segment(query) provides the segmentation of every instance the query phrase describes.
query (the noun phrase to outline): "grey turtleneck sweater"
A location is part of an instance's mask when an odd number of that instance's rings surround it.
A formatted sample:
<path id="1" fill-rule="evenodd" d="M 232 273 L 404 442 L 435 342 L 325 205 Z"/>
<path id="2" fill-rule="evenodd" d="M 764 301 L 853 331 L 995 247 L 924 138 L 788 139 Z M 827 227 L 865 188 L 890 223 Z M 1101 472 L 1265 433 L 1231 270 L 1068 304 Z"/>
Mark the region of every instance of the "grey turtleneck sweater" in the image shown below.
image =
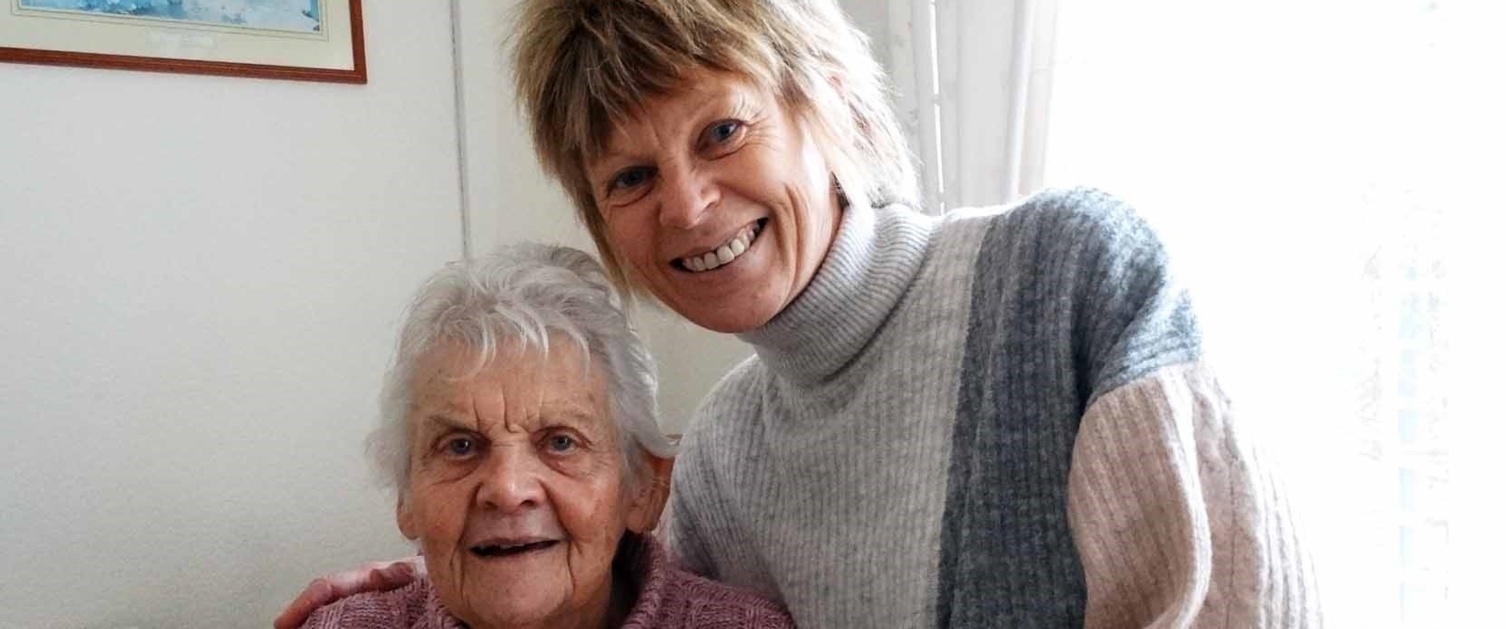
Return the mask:
<path id="1" fill-rule="evenodd" d="M 762 592 L 783 601 L 801 628 L 848 627 L 1115 627 L 1312 627 L 1320 622 L 1313 576 L 1281 495 L 1202 361 L 1198 333 L 1186 298 L 1169 277 L 1163 247 L 1139 217 L 1115 199 L 1089 189 L 1038 194 L 1015 207 L 960 211 L 937 218 L 902 208 L 848 208 L 825 263 L 806 290 L 768 325 L 744 336 L 757 354 L 725 377 L 698 410 L 675 468 L 668 534 L 689 569 Z"/>

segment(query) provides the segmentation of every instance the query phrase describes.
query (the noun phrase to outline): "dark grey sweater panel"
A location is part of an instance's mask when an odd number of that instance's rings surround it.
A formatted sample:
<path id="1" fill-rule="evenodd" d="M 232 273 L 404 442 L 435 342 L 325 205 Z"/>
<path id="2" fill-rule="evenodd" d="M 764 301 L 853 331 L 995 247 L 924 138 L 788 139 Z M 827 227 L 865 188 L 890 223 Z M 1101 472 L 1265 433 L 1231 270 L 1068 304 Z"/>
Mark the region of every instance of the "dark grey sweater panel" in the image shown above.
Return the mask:
<path id="1" fill-rule="evenodd" d="M 1168 280 L 1165 249 L 1140 217 L 1120 202 L 1095 190 L 1078 189 L 1037 194 L 1025 205 L 992 219 L 979 250 L 953 439 L 941 545 L 936 627 L 1081 627 L 1087 591 L 1067 518 L 1067 486 L 1078 421 L 1096 396 L 1166 365 L 1195 360 L 1199 352 L 1197 331 L 1185 295 Z"/>

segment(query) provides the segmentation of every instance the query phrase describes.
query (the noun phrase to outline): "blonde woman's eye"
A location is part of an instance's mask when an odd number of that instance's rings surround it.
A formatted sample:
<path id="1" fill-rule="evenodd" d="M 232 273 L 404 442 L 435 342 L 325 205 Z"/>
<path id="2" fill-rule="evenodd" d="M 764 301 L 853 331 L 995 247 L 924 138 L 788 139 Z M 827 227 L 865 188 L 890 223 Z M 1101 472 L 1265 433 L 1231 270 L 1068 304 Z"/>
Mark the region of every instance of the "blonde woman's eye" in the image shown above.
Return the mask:
<path id="1" fill-rule="evenodd" d="M 742 123 L 737 121 L 729 120 L 717 123 L 710 128 L 709 133 L 709 138 L 712 142 L 719 143 L 723 143 L 733 138 L 742 127 Z"/>
<path id="2" fill-rule="evenodd" d="M 609 186 L 610 190 L 631 189 L 641 186 L 647 182 L 652 174 L 650 169 L 645 167 L 636 167 L 623 170 L 614 176 Z"/>

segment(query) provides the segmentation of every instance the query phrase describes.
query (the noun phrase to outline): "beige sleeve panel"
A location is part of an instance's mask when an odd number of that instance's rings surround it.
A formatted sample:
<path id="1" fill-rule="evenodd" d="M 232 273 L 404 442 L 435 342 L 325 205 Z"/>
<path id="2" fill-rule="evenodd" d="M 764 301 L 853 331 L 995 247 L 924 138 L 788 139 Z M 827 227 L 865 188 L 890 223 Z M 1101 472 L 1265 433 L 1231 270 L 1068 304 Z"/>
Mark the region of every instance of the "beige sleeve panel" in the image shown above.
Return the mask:
<path id="1" fill-rule="evenodd" d="M 1305 628 L 1322 626 L 1312 563 L 1302 547 L 1282 491 L 1234 420 L 1226 397 L 1205 365 L 1193 364 L 1167 368 L 1101 395 L 1085 412 L 1076 441 L 1069 481 L 1069 517 L 1085 573 L 1088 596 L 1086 629 L 1194 628 L 1198 629 Z"/>

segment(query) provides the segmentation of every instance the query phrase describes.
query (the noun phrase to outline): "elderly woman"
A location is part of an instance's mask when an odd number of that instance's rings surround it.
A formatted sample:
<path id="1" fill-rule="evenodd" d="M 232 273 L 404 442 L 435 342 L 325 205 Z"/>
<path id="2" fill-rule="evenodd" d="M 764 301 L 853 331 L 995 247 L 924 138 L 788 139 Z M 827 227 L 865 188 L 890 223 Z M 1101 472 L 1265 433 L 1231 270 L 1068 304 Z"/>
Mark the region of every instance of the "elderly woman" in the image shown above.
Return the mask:
<path id="1" fill-rule="evenodd" d="M 834 0 L 526 0 L 514 38 L 517 88 L 541 162 L 564 185 L 614 277 L 703 327 L 740 336 L 757 352 L 712 390 L 688 429 L 676 467 L 669 528 L 674 551 L 696 573 L 761 591 L 783 602 L 801 627 L 1309 627 L 1321 622 L 1313 576 L 1279 483 L 1273 480 L 1207 366 L 1187 296 L 1174 282 L 1162 243 L 1126 204 L 1095 190 L 1049 191 L 1009 207 L 961 210 L 930 217 L 911 204 L 914 177 L 878 65 Z M 384 586 L 387 571 L 359 571 L 320 585 L 333 593 Z M 318 598 L 310 594 L 291 607 L 292 616 Z"/>
<path id="2" fill-rule="evenodd" d="M 773 602 L 671 568 L 663 549 L 647 535 L 663 509 L 674 448 L 656 425 L 654 368 L 645 347 L 630 328 L 600 267 L 581 251 L 529 246 L 478 263 L 452 265 L 439 272 L 421 289 L 409 311 L 383 393 L 381 423 L 372 442 L 381 467 L 398 490 L 397 522 L 404 535 L 416 541 L 427 560 L 428 577 L 396 590 L 351 597 L 319 610 L 303 626 L 310 628 L 446 628 L 495 629 L 532 627 L 631 628 L 726 627 L 791 628 L 789 619 Z"/>

